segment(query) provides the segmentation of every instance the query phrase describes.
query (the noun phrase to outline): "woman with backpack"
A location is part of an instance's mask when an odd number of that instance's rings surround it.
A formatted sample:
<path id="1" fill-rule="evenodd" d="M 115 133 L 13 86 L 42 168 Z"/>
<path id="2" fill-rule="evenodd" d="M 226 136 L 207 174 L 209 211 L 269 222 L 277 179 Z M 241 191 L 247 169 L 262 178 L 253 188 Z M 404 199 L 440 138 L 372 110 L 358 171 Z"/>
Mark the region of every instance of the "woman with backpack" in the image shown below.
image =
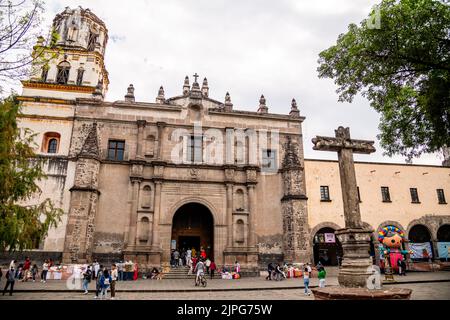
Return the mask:
<path id="1" fill-rule="evenodd" d="M 112 279 L 107 269 L 105 268 L 104 272 L 102 274 L 100 279 L 101 293 L 101 299 L 102 299 L 106 298 L 108 289 L 109 289 Z"/>

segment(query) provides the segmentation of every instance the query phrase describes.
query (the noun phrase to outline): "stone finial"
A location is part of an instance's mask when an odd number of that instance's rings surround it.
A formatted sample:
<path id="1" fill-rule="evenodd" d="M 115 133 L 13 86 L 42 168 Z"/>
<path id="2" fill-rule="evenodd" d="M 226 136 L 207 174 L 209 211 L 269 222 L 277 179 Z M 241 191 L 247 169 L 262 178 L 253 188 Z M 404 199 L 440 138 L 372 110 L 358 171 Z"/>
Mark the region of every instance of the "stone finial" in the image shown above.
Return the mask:
<path id="1" fill-rule="evenodd" d="M 204 97 L 208 97 L 209 95 L 209 88 L 207 78 L 205 77 L 203 81 L 201 90 Z"/>
<path id="2" fill-rule="evenodd" d="M 99 145 L 98 144 L 97 128 L 97 124 L 98 123 L 94 122 L 86 138 L 79 154 L 79 157 L 86 158 L 93 158 L 98 159 L 100 155 Z"/>
<path id="3" fill-rule="evenodd" d="M 131 102 L 135 102 L 134 89 L 133 84 L 130 84 L 127 89 L 127 94 L 125 96 L 125 101 Z"/>
<path id="4" fill-rule="evenodd" d="M 298 109 L 296 100 L 293 97 L 291 104 L 291 109 L 289 115 L 292 117 L 296 118 L 300 116 L 300 114 L 299 109 Z"/>
<path id="5" fill-rule="evenodd" d="M 103 93 L 103 85 L 101 81 L 99 80 L 92 95 L 95 99 L 99 99 L 100 100 L 104 98 Z"/>
<path id="6" fill-rule="evenodd" d="M 159 103 L 164 103 L 165 101 L 165 95 L 164 91 L 163 86 L 160 86 L 159 90 L 158 91 L 158 96 L 156 98 L 156 102 Z"/>
<path id="7" fill-rule="evenodd" d="M 189 77 L 186 75 L 184 82 L 183 89 L 183 95 L 189 95 L 190 90 Z"/>
<path id="8" fill-rule="evenodd" d="M 200 88 L 198 81 L 197 83 L 197 78 L 198 76 L 196 72 L 194 75 L 194 81 L 192 85 L 192 87 L 190 93 L 190 97 L 196 99 L 201 99 L 202 97 L 202 92 Z"/>
<path id="9" fill-rule="evenodd" d="M 265 95 L 261 95 L 259 102 L 259 104 L 260 104 L 257 112 L 260 113 L 268 113 L 268 107 L 266 105 L 266 100 L 264 96 Z"/>
<path id="10" fill-rule="evenodd" d="M 225 111 L 228 112 L 232 111 L 233 107 L 233 105 L 231 101 L 231 98 L 229 92 L 226 92 L 225 99 Z"/>

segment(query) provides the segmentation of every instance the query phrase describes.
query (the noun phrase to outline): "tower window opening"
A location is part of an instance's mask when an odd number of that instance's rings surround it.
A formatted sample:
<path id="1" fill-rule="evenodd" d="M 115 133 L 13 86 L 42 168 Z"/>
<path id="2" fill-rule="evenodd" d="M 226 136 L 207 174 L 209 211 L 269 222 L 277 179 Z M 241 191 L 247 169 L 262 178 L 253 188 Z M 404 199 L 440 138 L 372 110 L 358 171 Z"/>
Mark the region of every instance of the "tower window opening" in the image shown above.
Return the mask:
<path id="1" fill-rule="evenodd" d="M 77 77 L 76 84 L 79 86 L 83 85 L 82 84 L 84 72 L 84 69 L 83 68 L 79 68 L 77 73 Z"/>
<path id="2" fill-rule="evenodd" d="M 59 84 L 67 84 L 69 78 L 70 66 L 69 62 L 65 61 L 63 61 L 58 65 L 58 69 L 56 81 Z"/>

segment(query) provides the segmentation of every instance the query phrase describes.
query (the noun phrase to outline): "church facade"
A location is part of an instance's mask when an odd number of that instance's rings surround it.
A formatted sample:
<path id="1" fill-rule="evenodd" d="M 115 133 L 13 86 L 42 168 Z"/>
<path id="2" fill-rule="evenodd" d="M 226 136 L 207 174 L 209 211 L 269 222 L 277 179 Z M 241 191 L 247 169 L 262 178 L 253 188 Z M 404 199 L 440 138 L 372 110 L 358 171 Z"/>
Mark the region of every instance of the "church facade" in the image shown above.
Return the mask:
<path id="1" fill-rule="evenodd" d="M 198 75 L 180 82 L 180 95 L 167 98 L 161 86 L 153 103 L 135 101 L 133 84 L 128 87 L 123 100 L 111 102 L 104 100 L 110 80 L 103 61 L 108 39 L 107 26 L 87 8 L 67 9 L 55 17 L 53 26 L 60 36 L 55 47 L 50 47 L 40 38 L 34 49 L 48 58 L 48 63 L 35 68 L 30 79 L 23 82 L 23 92 L 19 98 L 23 106 L 20 125 L 36 132 L 36 153 L 44 159 L 48 178 L 41 182 L 42 193 L 30 200 L 49 198 L 65 211 L 62 221 L 41 242 L 37 251 L 60 253 L 63 263 L 81 263 L 99 260 L 123 259 L 137 261 L 143 268 L 168 264 L 173 248 L 203 247 L 218 264 L 231 264 L 238 260 L 244 268 L 255 269 L 272 260 L 299 262 L 316 260 L 326 250 L 338 257 L 335 247 L 317 249 L 316 234 L 323 229 L 329 233 L 343 226 L 342 210 L 336 162 L 304 160 L 303 149 L 302 124 L 304 120 L 293 98 L 284 115 L 271 113 L 263 95 L 254 112 L 237 110 L 227 92 L 222 102 L 209 96 L 209 86 L 206 77 L 198 83 Z M 445 167 L 356 163 L 361 193 L 371 195 L 361 203 L 362 217 L 374 231 L 385 223 L 397 224 L 404 228 L 413 228 L 412 221 L 423 224 L 430 230 L 430 241 L 436 241 L 438 229 L 450 225 L 450 210 L 443 197 L 450 191 L 450 169 Z M 421 191 L 436 189 L 438 201 L 431 196 L 410 211 L 407 197 L 395 198 L 392 208 L 386 208 L 384 200 L 380 203 L 376 189 L 384 186 L 387 176 L 374 173 L 385 170 L 391 174 L 388 167 L 406 179 L 389 181 L 408 189 L 406 181 L 425 186 Z M 334 196 L 330 198 L 330 185 Z"/>

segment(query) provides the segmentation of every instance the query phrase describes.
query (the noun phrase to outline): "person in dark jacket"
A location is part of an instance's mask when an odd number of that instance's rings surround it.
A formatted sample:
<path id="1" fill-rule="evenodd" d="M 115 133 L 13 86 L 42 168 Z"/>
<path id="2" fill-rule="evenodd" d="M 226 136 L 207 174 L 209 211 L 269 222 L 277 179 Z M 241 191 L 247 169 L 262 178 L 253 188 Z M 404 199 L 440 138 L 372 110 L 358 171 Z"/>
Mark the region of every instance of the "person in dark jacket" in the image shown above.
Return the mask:
<path id="1" fill-rule="evenodd" d="M 15 271 L 13 267 L 12 267 L 7 271 L 6 276 L 6 284 L 3 291 L 3 295 L 5 295 L 6 292 L 9 286 L 10 289 L 10 293 L 9 294 L 11 297 L 13 292 L 15 281 Z"/>
<path id="2" fill-rule="evenodd" d="M 266 280 L 272 280 L 272 274 L 275 269 L 272 263 L 269 263 L 268 266 L 267 270 L 268 272 L 268 277 L 267 275 Z"/>

